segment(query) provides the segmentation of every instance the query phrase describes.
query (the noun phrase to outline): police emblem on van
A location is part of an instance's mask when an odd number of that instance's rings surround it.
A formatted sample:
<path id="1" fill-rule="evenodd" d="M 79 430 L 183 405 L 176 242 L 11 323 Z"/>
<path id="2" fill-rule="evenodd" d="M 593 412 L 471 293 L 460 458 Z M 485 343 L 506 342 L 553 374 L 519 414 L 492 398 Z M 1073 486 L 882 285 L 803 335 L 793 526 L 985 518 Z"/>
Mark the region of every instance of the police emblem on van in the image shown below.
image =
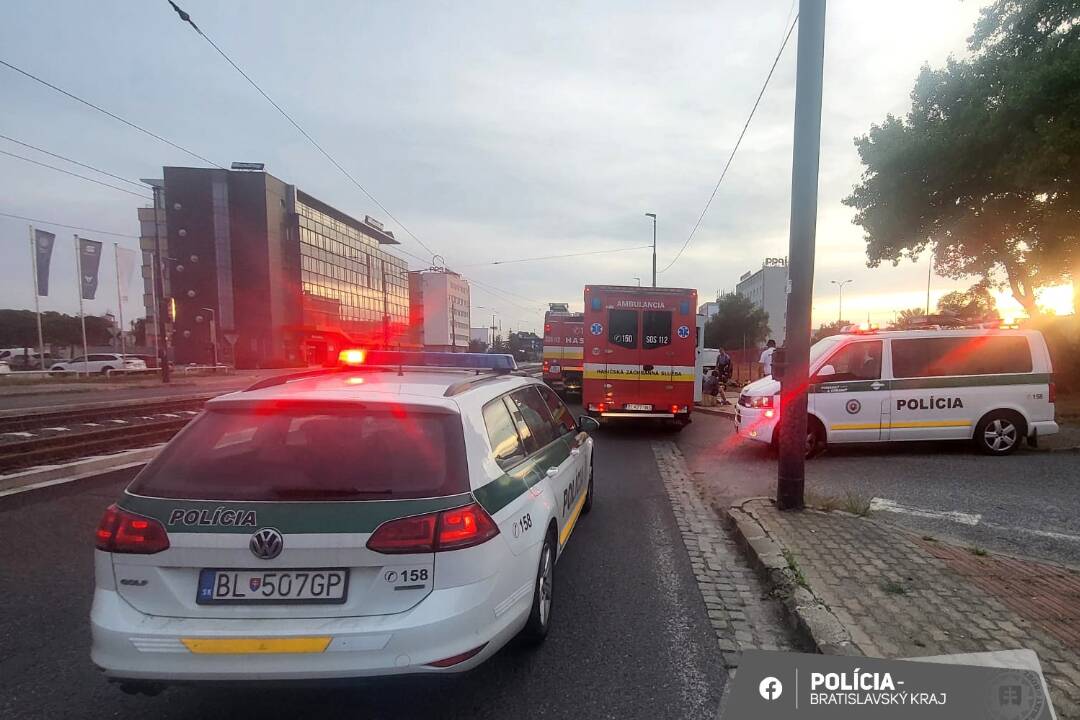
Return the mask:
<path id="1" fill-rule="evenodd" d="M 852 399 L 846 402 L 845 408 L 848 413 L 853 415 L 858 413 L 861 409 L 861 404 L 859 400 L 855 399 Z"/>

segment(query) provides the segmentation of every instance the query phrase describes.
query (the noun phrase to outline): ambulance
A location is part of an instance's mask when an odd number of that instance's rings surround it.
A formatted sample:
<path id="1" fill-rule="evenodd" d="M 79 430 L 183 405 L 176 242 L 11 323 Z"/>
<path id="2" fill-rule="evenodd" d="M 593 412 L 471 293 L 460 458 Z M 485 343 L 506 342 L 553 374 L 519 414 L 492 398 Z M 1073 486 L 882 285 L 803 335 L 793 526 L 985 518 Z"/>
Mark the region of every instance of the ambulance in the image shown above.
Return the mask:
<path id="1" fill-rule="evenodd" d="M 542 362 L 543 380 L 561 395 L 580 394 L 582 389 L 582 368 L 584 336 L 583 314 L 570 312 L 566 303 L 551 303 L 545 317 Z"/>
<path id="2" fill-rule="evenodd" d="M 582 402 L 590 416 L 603 420 L 645 418 L 666 420 L 679 430 L 689 423 L 696 383 L 697 344 L 697 292 L 693 289 L 592 285 L 584 289 L 584 377 Z"/>
<path id="3" fill-rule="evenodd" d="M 920 440 L 967 440 L 984 454 L 1002 456 L 1013 452 L 1025 441 L 1034 447 L 1042 437 L 1059 432 L 1055 417 L 1055 390 L 1050 357 L 1045 340 L 1039 331 L 989 328 L 883 331 L 849 328 L 846 332 L 820 340 L 811 347 L 806 454 L 815 455 L 828 444 Z M 735 422 L 739 436 L 775 445 L 783 412 L 781 383 L 768 375 L 744 387 L 736 409 Z"/>

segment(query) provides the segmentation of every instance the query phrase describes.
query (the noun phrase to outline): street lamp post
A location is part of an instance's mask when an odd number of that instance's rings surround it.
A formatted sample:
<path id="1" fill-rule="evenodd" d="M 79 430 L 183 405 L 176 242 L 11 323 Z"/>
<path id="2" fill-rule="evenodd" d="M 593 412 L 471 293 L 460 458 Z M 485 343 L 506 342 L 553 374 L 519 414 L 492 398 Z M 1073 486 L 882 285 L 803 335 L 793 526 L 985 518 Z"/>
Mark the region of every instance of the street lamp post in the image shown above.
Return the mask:
<path id="1" fill-rule="evenodd" d="M 645 213 L 645 216 L 652 218 L 653 224 L 653 234 L 652 257 L 652 287 L 656 288 L 656 251 L 657 247 L 656 240 L 656 229 L 657 217 L 655 213 Z"/>
<path id="2" fill-rule="evenodd" d="M 852 282 L 849 278 L 848 280 L 837 281 L 835 280 L 831 280 L 830 283 L 838 286 L 839 290 L 839 300 L 838 319 L 838 323 L 842 322 L 842 298 L 843 288 L 845 284 Z"/>
<path id="3" fill-rule="evenodd" d="M 205 307 L 200 310 L 210 313 L 209 326 L 209 330 L 212 349 L 212 362 L 215 373 L 218 365 L 218 347 L 216 331 L 216 313 L 213 308 Z"/>

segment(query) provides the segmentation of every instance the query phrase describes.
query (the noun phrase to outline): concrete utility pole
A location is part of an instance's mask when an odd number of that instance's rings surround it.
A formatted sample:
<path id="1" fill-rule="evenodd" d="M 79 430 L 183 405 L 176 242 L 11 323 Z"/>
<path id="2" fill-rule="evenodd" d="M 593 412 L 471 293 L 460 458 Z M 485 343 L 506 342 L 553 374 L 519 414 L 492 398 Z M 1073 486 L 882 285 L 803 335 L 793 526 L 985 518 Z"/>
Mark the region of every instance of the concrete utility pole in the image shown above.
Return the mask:
<path id="1" fill-rule="evenodd" d="M 800 0 L 799 17 L 789 251 L 789 291 L 787 306 L 786 366 L 783 372 L 777 494 L 777 505 L 782 510 L 801 509 L 804 505 L 805 459 L 807 444 L 807 397 L 817 206 L 821 119 L 825 17 L 826 0 Z"/>
<path id="2" fill-rule="evenodd" d="M 656 267 L 656 255 L 657 245 L 656 240 L 657 226 L 657 214 L 649 212 L 644 214 L 648 217 L 651 217 L 653 222 L 653 234 L 652 257 L 652 287 L 656 288 L 656 276 L 657 272 Z"/>

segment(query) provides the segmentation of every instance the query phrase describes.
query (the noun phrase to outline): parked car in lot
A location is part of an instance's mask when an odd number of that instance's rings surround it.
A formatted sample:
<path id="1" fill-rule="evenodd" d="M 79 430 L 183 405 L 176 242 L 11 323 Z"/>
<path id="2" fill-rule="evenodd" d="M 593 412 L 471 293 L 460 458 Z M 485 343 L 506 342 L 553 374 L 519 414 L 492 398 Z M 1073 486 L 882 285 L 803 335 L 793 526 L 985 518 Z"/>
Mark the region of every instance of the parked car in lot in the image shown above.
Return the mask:
<path id="1" fill-rule="evenodd" d="M 1039 331 L 995 329 L 924 330 L 851 332 L 824 338 L 811 347 L 808 410 L 807 453 L 814 454 L 827 444 L 915 440 L 969 440 L 987 455 L 1006 455 L 1016 450 L 1024 440 L 1035 446 L 1039 437 L 1059 432 L 1055 417 L 1055 391 L 1050 358 L 1045 340 Z M 744 387 L 734 417 L 739 436 L 767 443 L 775 443 L 784 412 L 780 382 L 769 375 Z"/>
<path id="2" fill-rule="evenodd" d="M 23 348 L 0 349 L 0 361 L 7 363 L 10 369 L 15 370 L 38 370 L 42 369 L 41 355 L 39 351 L 35 350 L 28 351 Z M 44 367 L 48 368 L 53 364 L 54 359 L 50 352 L 46 352 Z"/>
<path id="3" fill-rule="evenodd" d="M 520 375 L 509 355 L 346 350 L 343 367 L 267 378 L 245 390 L 209 400 L 203 413 L 171 441 L 106 512 L 96 535 L 94 600 L 91 611 L 92 661 L 127 692 L 153 692 L 170 683 L 298 680 L 465 671 L 488 659 L 517 634 L 539 643 L 552 621 L 555 567 L 580 517 L 593 503 L 593 418 L 575 418 L 555 392 L 538 380 Z"/>
<path id="4" fill-rule="evenodd" d="M 10 365 L 5 361 L 0 361 L 0 374 L 10 374 L 12 371 Z"/>
<path id="5" fill-rule="evenodd" d="M 147 366 L 144 360 L 134 356 L 123 356 L 119 354 L 107 353 L 97 353 L 86 356 L 79 356 L 69 361 L 55 362 L 50 369 L 54 371 L 75 371 L 85 373 L 106 373 L 111 370 L 146 370 Z"/>

